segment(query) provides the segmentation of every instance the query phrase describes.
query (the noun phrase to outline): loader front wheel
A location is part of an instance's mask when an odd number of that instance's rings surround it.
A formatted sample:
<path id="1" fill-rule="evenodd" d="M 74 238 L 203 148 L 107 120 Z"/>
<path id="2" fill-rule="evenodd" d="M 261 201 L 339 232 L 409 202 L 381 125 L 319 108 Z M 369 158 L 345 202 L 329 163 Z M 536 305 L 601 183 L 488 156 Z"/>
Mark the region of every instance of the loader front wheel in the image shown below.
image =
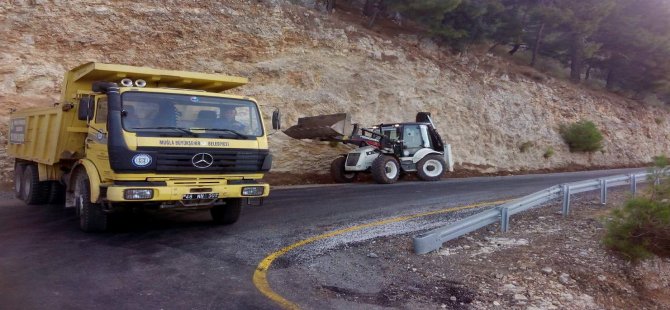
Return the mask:
<path id="1" fill-rule="evenodd" d="M 49 197 L 50 186 L 49 182 L 39 182 L 39 175 L 37 167 L 33 164 L 24 166 L 21 182 L 21 197 L 24 202 L 30 205 L 37 205 L 46 203 Z"/>
<path id="2" fill-rule="evenodd" d="M 75 177 L 73 196 L 74 194 L 75 204 L 80 220 L 80 230 L 87 232 L 101 232 L 107 230 L 108 218 L 108 214 L 103 210 L 103 206 L 100 204 L 90 202 L 90 184 L 89 179 L 85 172 L 80 170 Z"/>
<path id="3" fill-rule="evenodd" d="M 427 155 L 417 163 L 417 174 L 420 179 L 426 181 L 438 181 L 444 173 L 446 164 L 444 160 L 441 156 L 435 155 Z"/>
<path id="4" fill-rule="evenodd" d="M 357 174 L 356 172 L 349 172 L 345 171 L 346 157 L 339 157 L 332 161 L 330 168 L 331 175 L 333 179 L 336 183 L 349 183 L 353 182 L 356 178 Z"/>
<path id="5" fill-rule="evenodd" d="M 210 211 L 213 220 L 215 224 L 222 225 L 229 225 L 235 223 L 239 218 L 241 213 L 242 199 L 240 198 L 233 198 L 229 199 L 226 199 L 226 205 L 217 205 L 211 208 Z"/>
<path id="6" fill-rule="evenodd" d="M 378 183 L 385 184 L 390 184 L 394 183 L 398 180 L 400 173 L 400 167 L 397 160 L 390 156 L 385 155 L 381 155 L 375 159 L 372 164 L 371 167 L 372 178 Z"/>

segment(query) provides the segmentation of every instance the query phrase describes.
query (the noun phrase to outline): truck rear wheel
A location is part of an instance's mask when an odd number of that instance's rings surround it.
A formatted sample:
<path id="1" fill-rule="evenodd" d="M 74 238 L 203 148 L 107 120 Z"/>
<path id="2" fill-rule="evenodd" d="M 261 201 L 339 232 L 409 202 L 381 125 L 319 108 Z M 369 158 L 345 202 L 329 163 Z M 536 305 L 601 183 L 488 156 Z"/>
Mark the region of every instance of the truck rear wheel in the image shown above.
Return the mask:
<path id="1" fill-rule="evenodd" d="M 80 227 L 82 231 L 89 232 L 98 232 L 105 231 L 107 227 L 108 217 L 101 204 L 91 203 L 90 198 L 90 185 L 88 177 L 84 171 L 79 171 L 75 177 L 74 186 L 74 194 L 75 204 L 80 220 Z"/>
<path id="2" fill-rule="evenodd" d="M 235 223 L 239 219 L 241 211 L 242 202 L 242 198 L 225 199 L 226 205 L 217 205 L 211 208 L 210 211 L 213 220 L 215 224 L 224 225 L 229 225 Z"/>
<path id="3" fill-rule="evenodd" d="M 378 183 L 385 184 L 390 184 L 394 183 L 398 180 L 400 173 L 400 167 L 397 160 L 391 156 L 385 155 L 381 155 L 375 159 L 372 164 L 371 167 L 372 178 Z"/>
<path id="4" fill-rule="evenodd" d="M 441 156 L 435 155 L 427 155 L 417 163 L 417 174 L 420 179 L 426 181 L 435 181 L 439 180 L 444 173 L 446 164 L 444 160 Z"/>
<path id="5" fill-rule="evenodd" d="M 61 204 L 65 202 L 65 187 L 58 181 L 54 181 L 50 184 L 51 188 L 49 194 L 48 203 L 51 204 Z"/>
<path id="6" fill-rule="evenodd" d="M 23 199 L 22 194 L 22 187 L 23 179 L 24 165 L 17 163 L 15 163 L 14 174 L 14 191 L 15 197 L 19 199 Z"/>
<path id="7" fill-rule="evenodd" d="M 349 172 L 345 171 L 346 157 L 339 157 L 332 161 L 330 168 L 331 175 L 334 181 L 338 183 L 349 183 L 353 182 L 356 178 L 357 174 L 356 172 Z"/>
<path id="8" fill-rule="evenodd" d="M 36 166 L 31 164 L 24 166 L 21 182 L 21 197 L 24 202 L 30 205 L 37 205 L 46 203 L 49 197 L 50 186 L 49 182 L 40 182 L 38 170 Z"/>

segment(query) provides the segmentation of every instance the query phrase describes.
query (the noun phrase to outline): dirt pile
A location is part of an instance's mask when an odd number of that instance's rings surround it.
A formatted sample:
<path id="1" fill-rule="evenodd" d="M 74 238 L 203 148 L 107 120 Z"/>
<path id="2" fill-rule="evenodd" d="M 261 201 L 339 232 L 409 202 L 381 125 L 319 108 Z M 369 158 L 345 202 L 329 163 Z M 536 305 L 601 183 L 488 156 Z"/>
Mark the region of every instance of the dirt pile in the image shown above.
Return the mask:
<path id="1" fill-rule="evenodd" d="M 57 100 L 64 71 L 86 61 L 94 61 L 248 76 L 252 83 L 234 92 L 256 97 L 263 104 L 266 117 L 276 106 L 284 111 L 284 126 L 295 123 L 300 116 L 342 112 L 351 112 L 354 121 L 367 125 L 384 122 L 412 120 L 417 111 L 432 111 L 443 138 L 452 144 L 457 167 L 485 172 L 551 169 L 575 165 L 619 166 L 648 162 L 651 156 L 670 150 L 668 112 L 660 108 L 643 106 L 616 96 L 592 91 L 544 76 L 485 53 L 469 53 L 453 55 L 430 40 L 412 34 L 389 31 L 378 33 L 361 26 L 355 13 L 338 10 L 333 16 L 299 6 L 273 1 L 93 1 L 32 0 L 0 2 L 0 36 L 4 38 L 0 51 L 0 129 L 5 133 L 9 109 L 50 104 Z M 274 171 L 300 175 L 324 173 L 334 156 L 347 151 L 346 147 L 332 147 L 325 143 L 297 141 L 279 133 L 270 137 L 275 158 Z M 603 131 L 606 137 L 605 150 L 592 156 L 569 153 L 558 132 L 559 124 L 582 119 L 592 119 Z M 5 174 L 11 171 L 11 160 L 5 156 L 4 147 L 0 151 L 0 164 Z M 543 156 L 550 147 L 556 154 L 546 160 Z M 520 145 L 530 141 L 533 146 L 521 152 Z"/>

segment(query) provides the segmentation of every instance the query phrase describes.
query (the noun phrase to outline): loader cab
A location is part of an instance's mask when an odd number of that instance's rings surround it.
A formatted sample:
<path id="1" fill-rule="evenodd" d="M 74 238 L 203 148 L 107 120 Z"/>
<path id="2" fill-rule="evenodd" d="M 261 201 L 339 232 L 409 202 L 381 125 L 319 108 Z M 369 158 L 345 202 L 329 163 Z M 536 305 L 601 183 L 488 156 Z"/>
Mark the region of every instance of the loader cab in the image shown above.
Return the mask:
<path id="1" fill-rule="evenodd" d="M 377 127 L 378 132 L 385 137 L 394 154 L 399 157 L 411 157 L 420 150 L 426 148 L 436 149 L 438 151 L 442 151 L 442 145 L 441 140 L 435 131 L 429 123 L 400 123 L 391 125 L 381 125 Z"/>

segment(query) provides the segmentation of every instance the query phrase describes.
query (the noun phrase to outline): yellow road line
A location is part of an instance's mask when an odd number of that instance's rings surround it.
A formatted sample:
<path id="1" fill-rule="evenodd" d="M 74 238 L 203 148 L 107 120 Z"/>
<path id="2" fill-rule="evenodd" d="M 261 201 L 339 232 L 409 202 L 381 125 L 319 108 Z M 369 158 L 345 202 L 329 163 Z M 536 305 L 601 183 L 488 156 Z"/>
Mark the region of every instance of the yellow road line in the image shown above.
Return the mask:
<path id="1" fill-rule="evenodd" d="M 427 212 L 411 215 L 396 217 L 341 229 L 329 232 L 299 241 L 270 254 L 259 263 L 253 275 L 253 282 L 257 289 L 264 295 L 279 305 L 284 309 L 300 309 L 298 305 L 288 300 L 271 289 L 267 277 L 267 273 L 273 262 L 273 261 L 292 250 L 314 242 L 320 240 L 325 239 L 346 233 L 387 224 L 400 222 L 426 216 L 457 211 L 491 205 L 496 205 L 504 203 L 510 200 L 502 200 L 500 201 L 486 202 L 451 208 Z"/>

